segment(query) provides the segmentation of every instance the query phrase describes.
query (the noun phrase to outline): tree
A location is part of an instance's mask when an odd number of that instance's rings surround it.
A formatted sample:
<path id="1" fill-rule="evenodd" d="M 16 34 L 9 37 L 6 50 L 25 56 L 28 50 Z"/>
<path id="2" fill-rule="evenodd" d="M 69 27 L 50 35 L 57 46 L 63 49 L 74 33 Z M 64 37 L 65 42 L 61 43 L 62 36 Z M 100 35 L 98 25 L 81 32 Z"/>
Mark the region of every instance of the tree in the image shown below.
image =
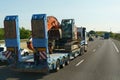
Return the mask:
<path id="1" fill-rule="evenodd" d="M 30 30 L 26 30 L 23 26 L 21 29 L 20 27 L 20 39 L 25 39 L 29 38 L 31 34 Z"/>
<path id="2" fill-rule="evenodd" d="M 23 27 L 21 28 L 20 29 L 20 39 L 26 39 L 30 37 L 31 35 L 31 31 L 26 29 Z M 4 35 L 4 28 L 0 28 L 0 40 L 3 40 L 5 38 Z"/>
<path id="3" fill-rule="evenodd" d="M 4 38 L 4 29 L 2 28 L 0 28 L 0 40 L 3 40 Z"/>
<path id="4" fill-rule="evenodd" d="M 88 34 L 96 34 L 96 32 L 92 30 L 88 32 L 90 33 Z"/>
<path id="5" fill-rule="evenodd" d="M 94 36 L 95 36 L 96 32 L 92 30 L 90 32 L 89 30 L 89 35 Z"/>

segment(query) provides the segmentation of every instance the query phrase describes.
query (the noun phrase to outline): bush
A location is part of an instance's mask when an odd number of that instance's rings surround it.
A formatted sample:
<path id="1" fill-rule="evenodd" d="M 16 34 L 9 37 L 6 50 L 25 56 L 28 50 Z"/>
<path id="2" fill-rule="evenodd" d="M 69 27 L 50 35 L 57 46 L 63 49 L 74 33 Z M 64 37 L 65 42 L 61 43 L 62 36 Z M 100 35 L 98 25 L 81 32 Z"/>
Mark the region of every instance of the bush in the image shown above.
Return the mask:
<path id="1" fill-rule="evenodd" d="M 20 39 L 25 39 L 29 38 L 31 34 L 30 30 L 26 30 L 26 29 L 22 27 L 21 29 L 20 27 Z"/>
<path id="2" fill-rule="evenodd" d="M 20 39 L 26 39 L 30 37 L 31 33 L 31 31 L 26 29 L 23 27 L 21 28 L 20 29 Z M 4 28 L 0 28 L 0 40 L 4 40 L 5 39 L 4 34 Z"/>
<path id="3" fill-rule="evenodd" d="M 2 27 L 0 30 L 0 40 L 3 40 L 4 38 L 4 29 Z"/>

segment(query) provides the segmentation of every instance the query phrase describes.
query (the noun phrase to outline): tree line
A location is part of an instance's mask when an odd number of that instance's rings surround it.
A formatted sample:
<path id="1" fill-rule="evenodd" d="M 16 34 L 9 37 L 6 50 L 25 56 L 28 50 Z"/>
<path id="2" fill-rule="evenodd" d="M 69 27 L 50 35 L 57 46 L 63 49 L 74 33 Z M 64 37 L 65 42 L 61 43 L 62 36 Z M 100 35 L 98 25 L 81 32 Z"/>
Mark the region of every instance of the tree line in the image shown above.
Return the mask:
<path id="1" fill-rule="evenodd" d="M 20 39 L 28 39 L 31 35 L 31 31 L 27 29 L 26 29 L 23 27 L 21 27 L 20 30 Z M 4 28 L 0 28 L 0 40 L 4 40 L 5 39 L 4 34 Z"/>
<path id="2" fill-rule="evenodd" d="M 88 34 L 95 35 L 93 36 L 97 35 L 102 37 L 105 32 L 106 34 L 106 31 L 94 31 L 92 30 L 88 32 L 90 33 Z M 110 33 L 110 37 L 114 39 L 116 39 L 120 41 L 120 33 L 118 33 L 108 32 Z"/>
<path id="3" fill-rule="evenodd" d="M 26 29 L 23 27 L 21 27 L 20 30 L 20 39 L 28 39 L 31 35 L 31 31 L 27 29 Z M 91 30 L 90 32 L 89 30 L 89 34 L 101 36 L 106 32 L 102 31 L 95 31 Z M 110 37 L 115 39 L 120 40 L 120 33 L 114 33 L 110 32 Z M 0 28 L 0 40 L 4 40 L 5 39 L 4 34 L 4 28 Z"/>

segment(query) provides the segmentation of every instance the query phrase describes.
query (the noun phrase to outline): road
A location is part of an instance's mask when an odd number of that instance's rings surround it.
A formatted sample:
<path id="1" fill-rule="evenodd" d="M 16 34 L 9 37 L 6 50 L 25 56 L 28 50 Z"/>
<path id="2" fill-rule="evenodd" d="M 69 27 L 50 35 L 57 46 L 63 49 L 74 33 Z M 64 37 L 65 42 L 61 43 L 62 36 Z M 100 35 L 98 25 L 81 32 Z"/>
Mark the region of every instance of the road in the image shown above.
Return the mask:
<path id="1" fill-rule="evenodd" d="M 31 73 L 25 73 L 15 72 L 10 70 L 4 65 L 5 66 L 0 66 L 0 80 L 120 80 L 120 47 L 120 42 L 116 40 L 108 39 L 109 40 L 98 39 L 93 40 L 95 41 L 89 42 L 89 45 L 88 52 L 87 52 L 83 55 L 78 57 L 70 62 L 70 64 L 59 71 L 54 73 L 47 74 Z"/>

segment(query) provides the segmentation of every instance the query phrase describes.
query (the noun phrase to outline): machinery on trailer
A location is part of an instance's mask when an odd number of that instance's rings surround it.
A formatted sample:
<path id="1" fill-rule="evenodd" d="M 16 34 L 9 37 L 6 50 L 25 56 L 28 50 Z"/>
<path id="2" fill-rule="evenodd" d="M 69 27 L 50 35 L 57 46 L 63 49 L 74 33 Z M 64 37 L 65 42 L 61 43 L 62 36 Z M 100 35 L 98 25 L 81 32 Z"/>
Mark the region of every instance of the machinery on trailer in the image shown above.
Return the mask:
<path id="1" fill-rule="evenodd" d="M 56 52 L 65 52 L 69 53 L 70 59 L 72 59 L 79 55 L 83 53 L 83 48 L 80 44 L 77 38 L 77 28 L 76 28 L 74 19 L 62 19 L 61 24 L 61 26 L 60 26 L 62 30 L 62 38 L 61 38 L 57 40 L 55 40 L 55 47 L 53 51 Z"/>
<path id="2" fill-rule="evenodd" d="M 34 48 L 33 52 L 34 51 L 33 55 L 29 55 L 27 56 L 21 57 L 20 52 L 20 39 L 18 23 L 18 16 L 7 16 L 4 21 L 5 33 L 5 41 L 7 49 L 8 59 L 11 68 L 12 68 L 17 71 L 26 72 L 48 72 L 50 70 L 58 71 L 60 68 L 65 66 L 65 64 L 69 64 L 69 54 L 65 52 L 63 53 L 58 53 L 58 52 L 50 54 L 50 52 L 49 48 L 51 48 L 48 40 L 47 29 L 47 24 L 46 26 L 47 21 L 46 18 L 46 14 L 35 14 L 37 15 L 33 15 L 32 18 L 31 22 L 32 24 L 32 43 Z M 58 32 L 58 30 L 55 30 L 56 35 Z M 59 37 L 60 36 L 56 36 L 58 40 Z M 52 37 L 50 38 L 55 39 L 54 37 L 52 38 Z M 52 33 L 54 33 L 53 30 Z"/>
<path id="3" fill-rule="evenodd" d="M 84 53 L 83 52 L 83 46 L 81 46 L 77 38 L 77 29 L 75 25 L 74 19 L 64 19 L 60 22 L 62 23 L 60 25 L 58 21 L 55 17 L 51 16 L 48 16 L 47 19 L 47 23 L 46 23 L 47 25 L 48 41 L 50 45 L 49 47 L 51 46 L 51 48 L 49 48 L 50 54 L 51 53 L 55 52 L 54 53 L 58 52 L 62 53 L 66 52 L 69 53 L 70 59 L 72 59 L 80 54 Z M 32 44 L 32 38 L 30 38 L 27 43 L 27 45 L 30 50 L 34 50 Z"/>
<path id="4" fill-rule="evenodd" d="M 56 18 L 53 16 L 47 16 L 47 24 L 46 22 L 47 26 L 48 38 L 49 40 L 58 39 L 62 36 L 60 36 L 61 34 L 60 24 L 57 19 L 58 18 Z M 32 36 L 28 39 L 27 44 L 27 48 L 33 51 L 34 49 L 32 42 Z M 56 35 L 55 36 L 55 34 L 56 34 Z"/>

